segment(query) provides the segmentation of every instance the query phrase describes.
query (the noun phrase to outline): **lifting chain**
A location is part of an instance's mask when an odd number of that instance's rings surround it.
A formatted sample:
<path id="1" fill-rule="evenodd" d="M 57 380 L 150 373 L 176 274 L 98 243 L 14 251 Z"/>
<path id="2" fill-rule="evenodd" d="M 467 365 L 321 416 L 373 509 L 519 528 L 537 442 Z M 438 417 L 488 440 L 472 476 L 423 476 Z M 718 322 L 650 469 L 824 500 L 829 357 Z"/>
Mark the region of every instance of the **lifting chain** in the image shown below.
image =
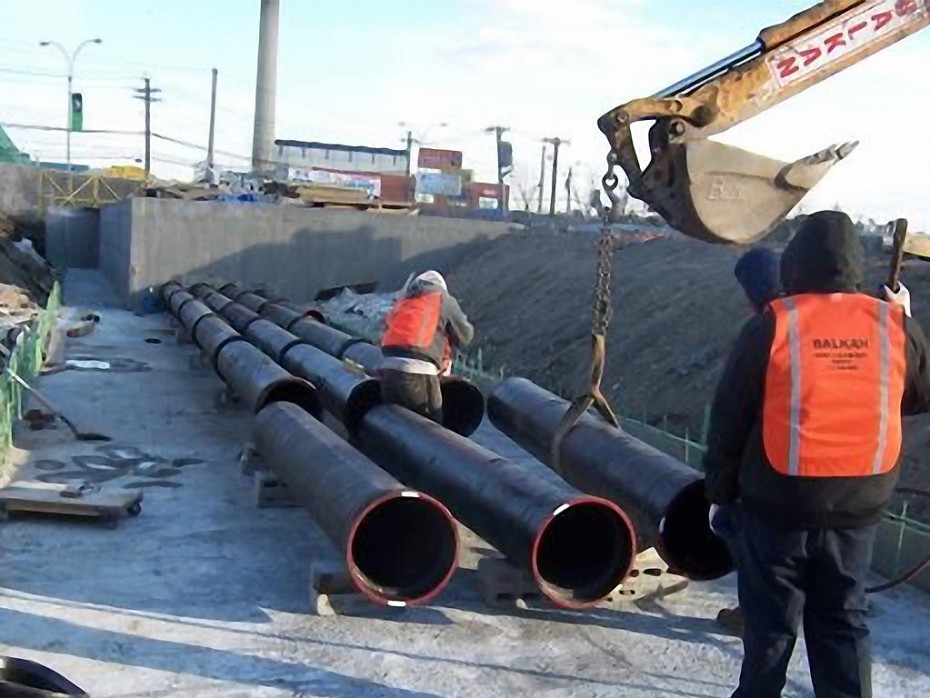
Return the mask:
<path id="1" fill-rule="evenodd" d="M 613 242 L 611 226 L 621 212 L 621 201 L 616 191 L 620 182 L 615 171 L 618 164 L 617 151 L 611 150 L 607 157 L 608 168 L 602 179 L 602 185 L 610 203 L 603 209 L 601 230 L 597 245 L 597 273 L 594 294 L 594 307 L 591 336 L 592 347 L 591 356 L 590 383 L 586 392 L 574 400 L 557 428 L 552 441 L 550 457 L 552 466 L 558 473 L 562 441 L 585 412 L 593 406 L 605 420 L 615 427 L 619 427 L 618 421 L 601 389 L 605 366 L 606 350 L 606 334 L 612 314 L 611 289 Z"/>

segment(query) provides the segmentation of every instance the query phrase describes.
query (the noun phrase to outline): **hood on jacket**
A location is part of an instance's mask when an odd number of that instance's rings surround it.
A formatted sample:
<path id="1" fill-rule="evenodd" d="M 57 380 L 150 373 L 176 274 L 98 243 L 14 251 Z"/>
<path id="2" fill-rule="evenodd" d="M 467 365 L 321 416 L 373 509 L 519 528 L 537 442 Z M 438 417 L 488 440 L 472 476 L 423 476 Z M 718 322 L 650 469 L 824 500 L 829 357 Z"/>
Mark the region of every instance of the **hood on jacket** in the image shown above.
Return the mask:
<path id="1" fill-rule="evenodd" d="M 787 294 L 815 293 L 854 292 L 859 290 L 864 280 L 864 251 L 860 240 L 848 215 L 837 211 L 822 211 L 813 214 L 807 218 L 782 255 L 781 264 L 781 282 Z"/>
<path id="2" fill-rule="evenodd" d="M 779 255 L 775 251 L 765 248 L 754 248 L 744 254 L 738 261 L 734 269 L 734 274 L 744 291 L 747 297 L 757 312 L 762 312 L 766 305 L 778 298 L 781 292 Z"/>
<path id="3" fill-rule="evenodd" d="M 447 292 L 447 285 L 443 276 L 438 272 L 430 270 L 420 274 L 412 280 L 406 291 L 406 295 L 418 295 L 424 293 L 439 291 Z"/>

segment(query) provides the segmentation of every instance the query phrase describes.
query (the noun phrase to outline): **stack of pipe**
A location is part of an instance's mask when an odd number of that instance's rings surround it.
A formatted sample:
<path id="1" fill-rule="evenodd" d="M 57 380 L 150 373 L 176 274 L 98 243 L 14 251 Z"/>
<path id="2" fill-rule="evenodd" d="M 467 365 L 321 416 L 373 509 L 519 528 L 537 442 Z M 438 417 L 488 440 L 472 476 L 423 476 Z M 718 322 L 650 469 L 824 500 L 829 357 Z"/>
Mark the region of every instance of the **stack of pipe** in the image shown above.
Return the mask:
<path id="1" fill-rule="evenodd" d="M 167 284 L 162 292 L 177 317 L 222 378 L 257 415 L 253 437 L 264 459 L 288 484 L 341 553 L 352 582 L 364 594 L 378 603 L 399 606 L 428 601 L 443 589 L 457 568 L 458 536 L 454 519 L 445 507 L 432 497 L 405 487 L 320 423 L 321 410 L 317 392 L 310 383 L 287 372 L 190 294 Z M 280 339 L 301 341 L 262 319 L 246 327 L 253 337 L 263 336 L 268 351 L 286 353 L 291 347 L 280 346 Z M 216 308 L 231 316 L 240 315 L 232 303 L 213 297 Z M 200 288 L 200 296 L 208 300 L 217 291 Z"/>
<path id="2" fill-rule="evenodd" d="M 459 520 L 532 575 L 544 595 L 560 607 L 583 608 L 596 604 L 612 592 L 629 573 L 636 551 L 636 536 L 632 524 L 619 506 L 603 498 L 586 495 L 564 482 L 555 483 L 539 478 L 460 435 L 400 407 L 380 404 L 376 381 L 351 364 L 301 340 L 296 332 L 271 328 L 265 320 L 256 320 L 246 330 L 244 336 L 297 375 L 309 378 L 319 389 L 325 408 L 341 420 L 360 450 L 398 480 L 443 502 Z M 290 326 L 292 331 L 299 325 L 312 328 L 312 337 L 339 354 L 364 343 L 356 342 L 346 345 L 345 334 L 303 318 Z M 352 361 L 371 369 L 380 361 L 380 350 L 367 344 L 368 349 L 352 352 L 358 360 L 363 350 L 368 362 Z M 228 305 L 222 312 L 232 312 Z"/>
<path id="3" fill-rule="evenodd" d="M 709 506 L 704 495 L 703 477 L 697 471 L 590 414 L 585 414 L 562 440 L 557 462 L 551 451 L 553 440 L 569 403 L 525 379 L 511 378 L 501 382 L 488 400 L 488 415 L 495 426 L 573 485 L 613 501 L 630 513 L 641 536 L 640 548 L 654 546 L 673 572 L 698 580 L 716 579 L 732 571 L 733 563 L 725 545 L 708 527 Z"/>

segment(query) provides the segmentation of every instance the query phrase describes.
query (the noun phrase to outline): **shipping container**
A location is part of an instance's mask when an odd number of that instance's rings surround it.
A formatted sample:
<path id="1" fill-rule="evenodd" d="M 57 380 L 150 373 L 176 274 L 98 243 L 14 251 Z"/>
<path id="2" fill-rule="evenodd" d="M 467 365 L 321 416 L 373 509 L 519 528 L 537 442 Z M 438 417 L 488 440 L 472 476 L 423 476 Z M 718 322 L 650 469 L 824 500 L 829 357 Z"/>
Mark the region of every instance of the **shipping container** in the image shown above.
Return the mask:
<path id="1" fill-rule="evenodd" d="M 461 169 L 463 161 L 463 153 L 459 151 L 429 148 L 424 147 L 419 149 L 418 154 L 418 167 L 422 169 L 434 169 L 442 171 L 456 171 Z"/>

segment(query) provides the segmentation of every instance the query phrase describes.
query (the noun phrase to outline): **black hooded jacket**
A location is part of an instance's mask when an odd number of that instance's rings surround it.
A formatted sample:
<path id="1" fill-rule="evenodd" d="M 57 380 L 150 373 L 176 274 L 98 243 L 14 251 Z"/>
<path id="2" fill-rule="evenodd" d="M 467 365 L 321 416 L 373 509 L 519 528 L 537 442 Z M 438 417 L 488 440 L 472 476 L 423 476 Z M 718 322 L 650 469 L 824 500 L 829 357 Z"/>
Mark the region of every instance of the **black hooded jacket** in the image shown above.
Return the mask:
<path id="1" fill-rule="evenodd" d="M 775 330 L 775 315 L 768 311 L 746 322 L 728 360 L 713 403 L 705 464 L 707 497 L 711 503 L 728 504 L 740 500 L 743 506 L 763 517 L 793 528 L 850 527 L 876 522 L 887 505 L 898 481 L 899 463 L 890 473 L 869 477 L 802 477 L 781 475 L 767 462 L 762 433 L 765 379 Z M 781 262 L 782 282 L 787 295 L 806 293 L 857 293 L 863 284 L 863 249 L 847 215 L 827 210 L 811 216 L 786 249 Z M 930 349 L 921 327 L 913 319 L 905 318 L 907 345 L 905 391 L 901 407 L 904 416 L 930 411 Z"/>

